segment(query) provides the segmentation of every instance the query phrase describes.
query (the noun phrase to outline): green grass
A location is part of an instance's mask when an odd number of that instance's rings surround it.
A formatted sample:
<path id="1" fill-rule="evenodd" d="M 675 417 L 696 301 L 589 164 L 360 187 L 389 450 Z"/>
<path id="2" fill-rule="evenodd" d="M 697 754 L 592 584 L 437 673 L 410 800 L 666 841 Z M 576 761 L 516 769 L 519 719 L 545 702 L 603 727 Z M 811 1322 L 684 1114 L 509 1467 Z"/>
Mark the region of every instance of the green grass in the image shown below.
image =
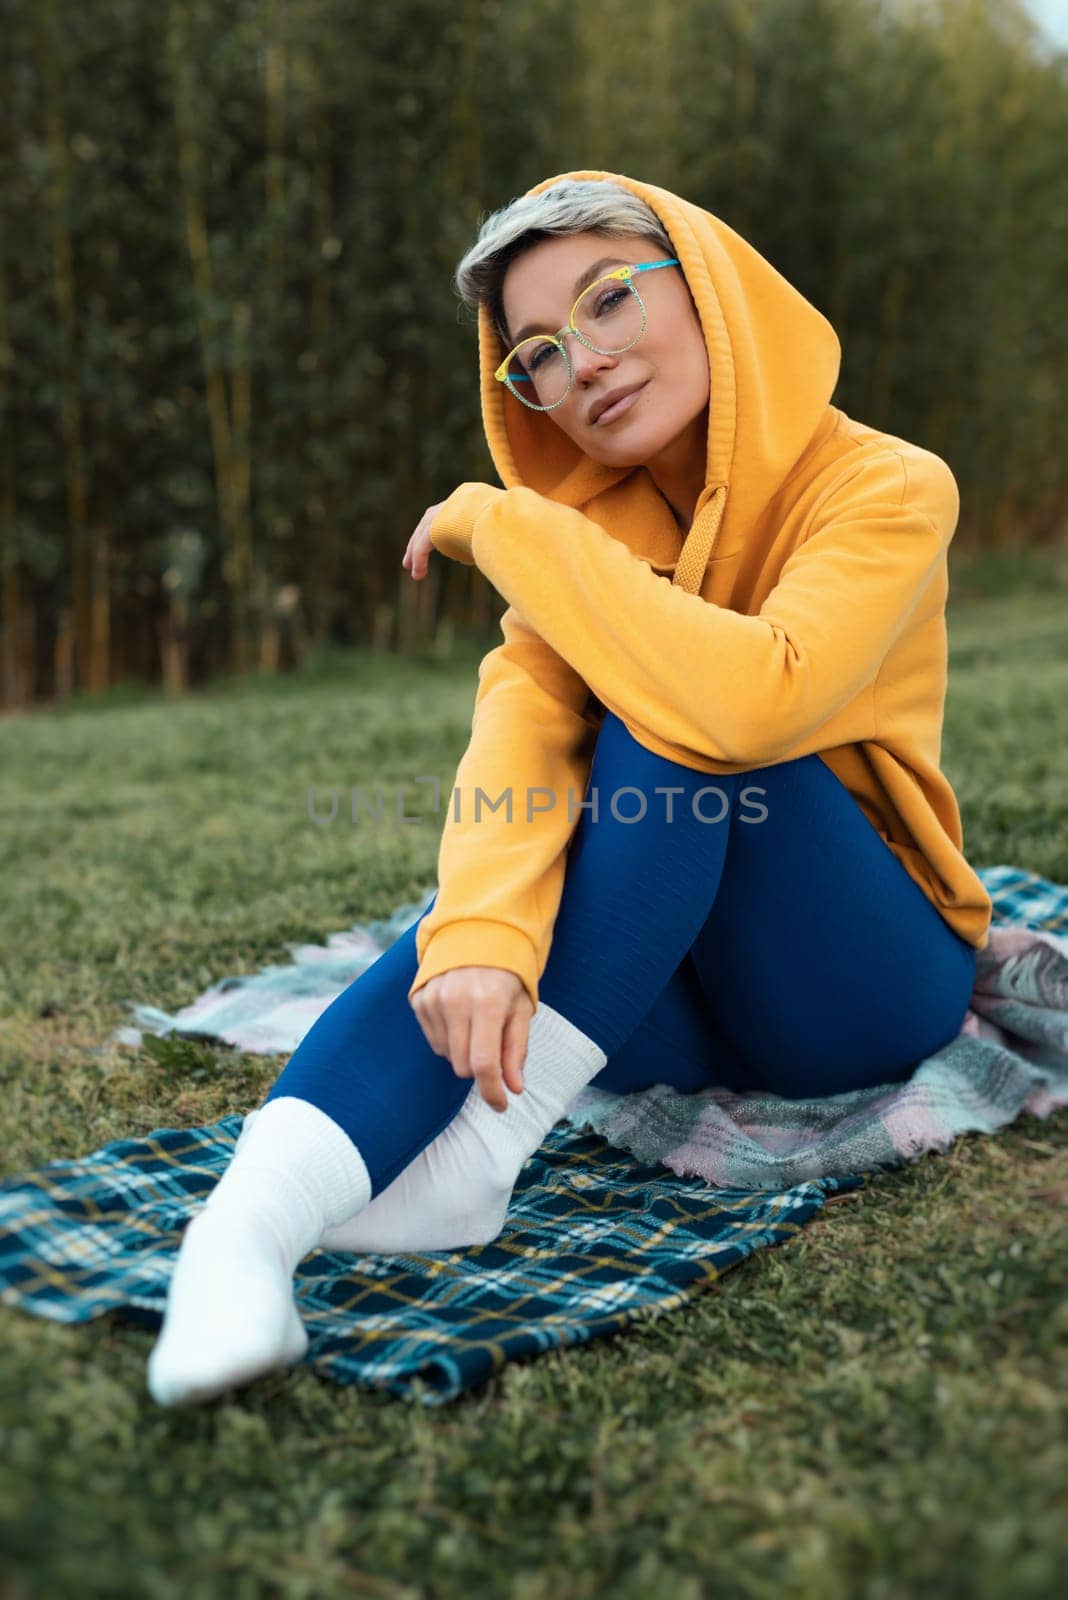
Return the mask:
<path id="1" fill-rule="evenodd" d="M 1064 1214 L 1068 1198 L 1068 1117 L 1044 1122 L 1025 1116 L 997 1138 L 970 1136 L 833 1203 L 790 1243 L 747 1260 L 694 1302 L 605 1341 L 515 1365 L 458 1404 L 437 1411 L 321 1381 L 306 1369 L 274 1375 L 205 1407 L 166 1412 L 147 1397 L 143 1372 L 154 1334 L 108 1321 L 73 1330 L 0 1307 L 0 1595 L 18 1597 L 482 1597 L 813 1597 L 1049 1597 L 1068 1553 Z M 206 1123 L 257 1104 L 283 1062 L 202 1046 L 133 1052 L 107 1043 L 133 998 L 175 1009 L 222 975 L 289 958 L 285 946 L 391 910 L 434 878 L 440 817 L 414 775 L 439 775 L 445 795 L 468 734 L 477 654 L 449 663 L 334 656 L 291 681 L 218 684 L 177 704 L 137 689 L 0 722 L 2 1173 L 13 1174 L 163 1125 Z M 967 855 L 977 865 L 1009 861 L 1068 880 L 1068 760 L 1061 712 L 1068 699 L 1065 590 L 1020 587 L 989 567 L 951 591 L 951 684 L 942 761 L 961 801 Z M 307 788 L 376 784 L 427 822 L 313 825 L 306 812 Z"/>

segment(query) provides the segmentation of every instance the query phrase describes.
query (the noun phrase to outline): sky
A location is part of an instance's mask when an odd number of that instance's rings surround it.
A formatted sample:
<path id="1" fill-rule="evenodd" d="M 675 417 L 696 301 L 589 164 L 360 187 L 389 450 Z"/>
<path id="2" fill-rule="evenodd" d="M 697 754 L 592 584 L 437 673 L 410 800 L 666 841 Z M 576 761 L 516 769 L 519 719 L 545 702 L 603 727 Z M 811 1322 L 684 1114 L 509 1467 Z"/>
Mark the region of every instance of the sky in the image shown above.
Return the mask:
<path id="1" fill-rule="evenodd" d="M 1051 50 L 1068 50 L 1068 0 L 1022 0 L 1022 4 L 1043 32 Z"/>
<path id="2" fill-rule="evenodd" d="M 1035 19 L 1043 28 L 1053 43 L 1062 48 L 1068 48 L 1068 0 L 1025 0 L 1026 5 Z"/>

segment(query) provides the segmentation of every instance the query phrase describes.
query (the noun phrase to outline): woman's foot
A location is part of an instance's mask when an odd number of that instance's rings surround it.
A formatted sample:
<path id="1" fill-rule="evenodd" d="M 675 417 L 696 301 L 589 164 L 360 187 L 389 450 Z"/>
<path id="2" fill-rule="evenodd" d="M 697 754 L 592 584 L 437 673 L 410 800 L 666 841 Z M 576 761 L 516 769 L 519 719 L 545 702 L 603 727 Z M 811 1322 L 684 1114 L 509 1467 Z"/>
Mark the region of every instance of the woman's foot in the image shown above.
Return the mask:
<path id="1" fill-rule="evenodd" d="M 283 1247 L 268 1217 L 243 1217 L 231 1208 L 209 1206 L 196 1215 L 185 1230 L 172 1279 L 161 1333 L 148 1361 L 147 1380 L 151 1395 L 160 1405 L 173 1406 L 209 1400 L 225 1390 L 301 1360 L 308 1349 L 308 1336 L 294 1301 L 292 1275 Z"/>
<path id="2" fill-rule="evenodd" d="M 488 1243 L 500 1236 L 520 1171 L 577 1094 L 605 1064 L 606 1054 L 559 1013 L 542 1001 L 531 1019 L 524 1072 L 525 1088 L 519 1095 L 504 1086 L 508 1109 L 501 1114 L 488 1105 L 474 1082 L 458 1113 L 391 1183 L 356 1214 L 324 1232 L 321 1245 L 329 1250 L 396 1253 L 450 1250 Z"/>
<path id="3" fill-rule="evenodd" d="M 355 1214 L 370 1198 L 371 1180 L 364 1161 L 348 1136 L 324 1111 L 297 1097 L 277 1096 L 255 1112 L 255 1125 L 246 1128 L 230 1163 L 204 1206 L 185 1229 L 171 1282 L 161 1333 L 148 1362 L 149 1393 L 162 1405 L 177 1405 L 210 1399 L 222 1391 L 303 1359 L 309 1342 L 293 1297 L 293 1274 L 304 1257 L 320 1245 L 325 1228 Z"/>
<path id="4" fill-rule="evenodd" d="M 323 1233 L 322 1247 L 329 1250 L 393 1254 L 397 1253 L 452 1250 L 488 1243 L 497 1238 L 503 1229 L 512 1192 L 525 1158 L 503 1129 L 494 1130 L 488 1120 L 504 1121 L 510 1113 L 497 1113 L 483 1101 L 477 1086 L 473 1086 L 460 1112 L 399 1174 L 356 1215 Z M 510 1105 L 514 1097 L 506 1087 Z"/>

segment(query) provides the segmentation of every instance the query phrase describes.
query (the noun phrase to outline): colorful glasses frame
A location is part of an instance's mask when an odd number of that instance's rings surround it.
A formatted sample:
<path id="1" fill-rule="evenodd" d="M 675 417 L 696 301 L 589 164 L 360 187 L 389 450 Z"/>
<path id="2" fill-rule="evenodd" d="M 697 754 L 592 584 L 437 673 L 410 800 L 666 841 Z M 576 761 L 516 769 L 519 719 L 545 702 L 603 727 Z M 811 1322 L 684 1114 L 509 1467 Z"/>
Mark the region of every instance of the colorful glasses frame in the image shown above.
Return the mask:
<path id="1" fill-rule="evenodd" d="M 595 353 L 616 354 L 633 347 L 643 336 L 647 323 L 645 306 L 635 285 L 630 280 L 635 274 L 681 264 L 676 258 L 668 258 L 657 262 L 627 264 L 606 273 L 582 290 L 571 309 L 568 323 L 559 329 L 555 335 L 538 334 L 530 335 L 515 345 L 495 372 L 494 377 L 505 384 L 521 403 L 533 409 L 545 411 L 554 409 L 565 401 L 573 386 L 573 370 L 566 346 L 563 342 L 564 336 L 570 333 Z M 642 314 L 642 329 L 630 343 L 615 351 L 603 350 L 584 337 L 574 325 L 575 311 L 580 300 L 600 283 L 609 280 L 625 281 L 637 300 Z M 561 399 L 549 406 L 539 406 L 528 400 L 514 387 L 514 382 L 531 382 L 529 376 L 513 380 L 508 373 L 508 368 L 516 352 L 526 343 L 546 339 L 558 345 L 564 356 L 568 371 L 568 385 Z"/>

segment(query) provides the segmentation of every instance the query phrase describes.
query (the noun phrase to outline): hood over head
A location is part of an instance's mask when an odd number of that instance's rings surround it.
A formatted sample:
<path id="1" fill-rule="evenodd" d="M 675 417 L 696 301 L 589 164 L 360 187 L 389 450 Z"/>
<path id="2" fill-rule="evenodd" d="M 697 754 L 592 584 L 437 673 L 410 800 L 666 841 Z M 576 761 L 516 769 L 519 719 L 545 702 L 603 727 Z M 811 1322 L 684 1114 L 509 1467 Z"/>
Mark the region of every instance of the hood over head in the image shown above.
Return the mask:
<path id="1" fill-rule="evenodd" d="M 628 479 L 624 493 L 638 492 L 648 500 L 650 516 L 657 518 L 661 549 L 675 549 L 674 581 L 697 593 L 709 561 L 738 556 L 745 538 L 819 428 L 831 429 L 835 417 L 829 403 L 840 372 L 841 345 L 831 323 L 752 246 L 714 214 L 664 188 L 610 172 L 580 169 L 543 180 L 526 192 L 534 195 L 563 181 L 609 180 L 634 192 L 657 214 L 670 239 L 695 304 L 706 343 L 711 374 L 705 484 L 685 537 L 644 467 L 614 467 L 594 461 L 545 414 L 519 404 L 493 374 L 506 354 L 485 303 L 478 310 L 481 406 L 488 447 L 504 488 L 527 486 L 553 500 L 592 515 L 591 502 Z"/>

